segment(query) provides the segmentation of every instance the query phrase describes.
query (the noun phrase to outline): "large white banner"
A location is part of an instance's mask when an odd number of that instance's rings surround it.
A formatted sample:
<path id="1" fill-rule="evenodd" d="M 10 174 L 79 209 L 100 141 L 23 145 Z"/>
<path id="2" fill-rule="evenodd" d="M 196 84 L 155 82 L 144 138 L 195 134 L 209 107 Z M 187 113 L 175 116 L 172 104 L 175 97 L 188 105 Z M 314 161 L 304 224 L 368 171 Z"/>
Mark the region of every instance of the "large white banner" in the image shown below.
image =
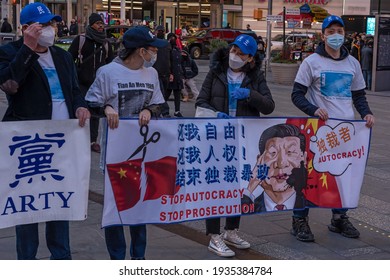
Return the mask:
<path id="1" fill-rule="evenodd" d="M 78 125 L 78 120 L 70 120 L 58 121 L 49 120 L 45 121 L 0 122 L 0 229 L 16 225 L 55 220 L 84 220 L 87 216 L 88 195 L 90 171 L 90 152 L 89 125 L 82 128 Z"/>
<path id="2" fill-rule="evenodd" d="M 108 129 L 105 174 L 105 198 L 102 225 L 106 226 L 118 224 L 168 223 L 215 217 L 240 215 L 282 210 L 301 209 L 306 207 L 349 208 L 357 207 L 367 159 L 371 132 L 362 121 L 350 121 L 330 120 L 325 123 L 317 119 L 309 118 L 269 118 L 217 119 L 198 118 L 187 119 L 152 120 L 148 126 L 139 127 L 138 120 L 120 120 L 119 128 L 114 130 Z"/>

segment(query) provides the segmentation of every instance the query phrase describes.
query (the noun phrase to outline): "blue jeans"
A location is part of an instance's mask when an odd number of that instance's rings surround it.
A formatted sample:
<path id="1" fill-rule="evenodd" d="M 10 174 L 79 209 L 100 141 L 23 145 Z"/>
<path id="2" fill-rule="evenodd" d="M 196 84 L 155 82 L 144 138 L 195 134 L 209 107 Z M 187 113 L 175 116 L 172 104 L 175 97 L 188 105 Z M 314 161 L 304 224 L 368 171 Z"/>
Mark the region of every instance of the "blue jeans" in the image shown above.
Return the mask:
<path id="1" fill-rule="evenodd" d="M 46 223 L 46 229 L 45 233 L 47 246 L 51 254 L 50 259 L 53 260 L 68 260 L 72 259 L 71 256 L 69 237 L 69 221 L 51 221 Z M 39 243 L 38 222 L 33 224 L 19 225 L 15 227 L 16 229 L 16 237 L 17 259 L 20 260 L 32 260 L 36 259 Z"/>
<path id="2" fill-rule="evenodd" d="M 124 260 L 126 256 L 126 243 L 123 226 L 114 226 L 110 227 L 105 227 L 105 238 L 106 244 L 111 260 Z M 145 259 L 146 243 L 146 225 L 139 225 L 137 226 L 129 226 L 131 239 L 130 249 L 130 253 L 131 259 Z"/>
<path id="3" fill-rule="evenodd" d="M 367 88 L 370 89 L 371 89 L 372 77 L 372 71 L 368 70 L 362 70 L 363 75 L 366 85 Z"/>
<path id="4" fill-rule="evenodd" d="M 309 208 L 306 208 L 302 210 L 294 210 L 293 213 L 293 217 L 298 218 L 304 218 L 308 216 L 309 212 Z M 342 209 L 332 209 L 332 214 L 338 214 L 342 215 L 347 213 L 348 209 L 340 208 Z"/>

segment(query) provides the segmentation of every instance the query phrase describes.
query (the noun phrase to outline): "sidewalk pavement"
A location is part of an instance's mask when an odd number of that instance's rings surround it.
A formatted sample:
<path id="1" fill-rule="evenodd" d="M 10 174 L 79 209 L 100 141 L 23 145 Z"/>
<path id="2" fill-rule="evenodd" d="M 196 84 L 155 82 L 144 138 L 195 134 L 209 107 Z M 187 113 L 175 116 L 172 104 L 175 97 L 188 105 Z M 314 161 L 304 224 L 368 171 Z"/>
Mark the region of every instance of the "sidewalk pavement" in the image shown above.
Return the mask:
<path id="1" fill-rule="evenodd" d="M 291 225 L 291 212 L 262 214 L 242 217 L 240 231 L 243 237 L 250 242 L 252 246 L 249 250 L 240 250 L 232 248 L 236 252 L 236 256 L 230 259 L 252 259 L 333 260 L 374 260 L 378 259 L 390 260 L 390 189 L 388 185 L 390 178 L 390 150 L 388 146 L 390 119 L 387 112 L 390 107 L 390 92 L 382 92 L 378 93 L 368 92 L 368 100 L 376 117 L 376 125 L 373 131 L 370 153 L 360 200 L 359 207 L 349 211 L 350 219 L 362 234 L 359 239 L 349 239 L 328 231 L 327 226 L 331 217 L 331 211 L 327 209 L 310 209 L 310 225 L 315 236 L 315 243 L 306 243 L 298 241 L 289 232 Z M 202 220 L 178 224 L 162 225 L 147 225 L 148 241 L 146 258 L 150 260 L 218 260 L 223 259 L 207 251 L 208 239 L 205 234 L 205 224 Z M 103 176 L 98 167 L 98 154 L 92 152 L 92 159 L 88 218 L 84 221 L 71 222 L 71 246 L 74 260 L 109 260 L 104 240 L 104 232 L 101 228 L 103 181 Z M 271 72 L 267 72 L 267 80 L 276 104 L 276 110 L 269 116 L 305 116 L 292 105 L 290 98 L 291 86 L 284 86 L 273 84 Z M 0 229 L 0 260 L 11 260 L 16 259 L 15 239 L 15 228 Z M 197 60 L 200 73 L 195 79 L 199 89 L 208 70 L 208 61 Z M 41 244 L 38 255 L 39 259 L 48 259 L 50 255 L 45 245 L 44 234 L 44 225 L 40 224 Z M 181 102 L 183 117 L 193 117 L 195 112 L 194 101 Z M 0 93 L 0 116 L 6 106 L 4 94 Z M 125 236 L 129 238 L 128 229 Z M 172 109 L 173 102 L 169 102 Z"/>

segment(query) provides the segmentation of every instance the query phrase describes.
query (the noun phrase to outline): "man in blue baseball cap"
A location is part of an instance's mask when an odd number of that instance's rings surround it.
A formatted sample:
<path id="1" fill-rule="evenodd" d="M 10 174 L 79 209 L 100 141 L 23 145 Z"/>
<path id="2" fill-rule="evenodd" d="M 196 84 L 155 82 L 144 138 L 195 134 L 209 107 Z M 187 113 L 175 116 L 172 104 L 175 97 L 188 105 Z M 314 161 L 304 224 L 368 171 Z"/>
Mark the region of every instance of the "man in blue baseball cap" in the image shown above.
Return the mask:
<path id="1" fill-rule="evenodd" d="M 7 95 L 8 107 L 2 121 L 54 120 L 79 119 L 79 124 L 82 128 L 90 117 L 86 103 L 81 94 L 77 81 L 77 76 L 71 56 L 63 49 L 53 46 L 55 34 L 55 22 L 62 19 L 57 15 L 53 15 L 43 3 L 33 3 L 24 7 L 20 14 L 20 23 L 22 24 L 23 38 L 0 47 L 0 87 Z M 46 217 L 46 244 L 51 254 L 50 259 L 71 259 L 69 235 L 69 221 L 50 220 Z M 39 243 L 38 223 L 16 225 L 16 238 L 17 258 L 22 260 L 29 259 L 36 259 Z M 47 186 L 50 191 L 50 180 L 46 180 Z M 77 157 L 77 154 L 69 154 L 70 157 Z"/>
<path id="2" fill-rule="evenodd" d="M 295 81 L 292 93 L 292 101 L 298 108 L 308 115 L 318 117 L 325 122 L 329 118 L 335 118 L 349 120 L 353 120 L 355 117 L 353 106 L 366 122 L 366 126 L 370 128 L 373 127 L 375 120 L 366 99 L 365 87 L 366 87 L 359 62 L 353 56 L 349 55 L 347 48 L 343 46 L 345 38 L 344 22 L 339 16 L 331 15 L 324 20 L 322 26 L 322 33 L 321 37 L 323 41 L 319 45 L 314 53 L 304 60 L 300 66 Z M 347 209 L 340 208 L 333 208 L 331 222 L 327 229 L 333 232 L 338 233 L 345 237 L 351 238 L 355 238 L 359 237 L 360 233 L 351 223 L 347 215 Z M 292 228 L 290 232 L 300 241 L 311 242 L 315 240 L 308 223 L 308 219 L 309 207 L 302 210 L 294 210 L 293 215 Z"/>
<path id="3" fill-rule="evenodd" d="M 244 34 L 238 36 L 235 40 L 229 47 L 220 49 L 215 52 L 211 59 L 211 63 L 210 70 L 205 79 L 196 102 L 196 107 L 203 109 L 218 118 L 228 118 L 245 116 L 258 117 L 262 114 L 266 115 L 273 112 L 275 105 L 261 68 L 261 61 L 260 56 L 256 55 L 257 45 L 255 39 L 248 35 Z M 239 249 L 246 249 L 250 248 L 250 243 L 241 238 L 238 233 L 240 222 L 240 217 L 226 217 L 225 231 L 222 235 L 220 231 L 221 218 L 212 218 L 206 220 L 206 234 L 210 235 L 210 239 L 208 250 L 213 253 L 223 257 L 231 257 L 235 255 L 234 251 L 230 249 L 227 244 Z"/>

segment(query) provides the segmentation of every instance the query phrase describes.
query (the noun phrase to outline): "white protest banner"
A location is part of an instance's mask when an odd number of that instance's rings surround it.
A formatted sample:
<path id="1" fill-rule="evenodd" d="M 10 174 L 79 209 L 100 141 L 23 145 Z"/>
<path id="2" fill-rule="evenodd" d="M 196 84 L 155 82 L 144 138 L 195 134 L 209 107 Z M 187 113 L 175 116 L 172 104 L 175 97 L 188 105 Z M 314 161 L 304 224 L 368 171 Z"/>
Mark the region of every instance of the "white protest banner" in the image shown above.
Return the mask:
<path id="1" fill-rule="evenodd" d="M 0 229 L 16 225 L 56 220 L 85 220 L 87 215 L 88 195 L 90 171 L 90 154 L 89 125 L 82 128 L 78 125 L 78 120 L 45 120 L 37 121 L 0 122 L 0 132 Z"/>
<path id="2" fill-rule="evenodd" d="M 344 208 L 353 208 L 357 206 L 368 154 L 371 131 L 365 125 L 364 121 L 350 121 L 330 120 L 325 123 L 317 119 L 309 118 L 243 118 L 233 119 L 198 118 L 186 119 L 152 120 L 148 126 L 139 127 L 138 120 L 121 120 L 118 128 L 114 130 L 108 129 L 105 177 L 105 198 L 102 225 L 107 226 L 118 224 L 168 223 L 215 217 L 249 214 L 281 210 L 300 209 L 310 206 Z"/>

